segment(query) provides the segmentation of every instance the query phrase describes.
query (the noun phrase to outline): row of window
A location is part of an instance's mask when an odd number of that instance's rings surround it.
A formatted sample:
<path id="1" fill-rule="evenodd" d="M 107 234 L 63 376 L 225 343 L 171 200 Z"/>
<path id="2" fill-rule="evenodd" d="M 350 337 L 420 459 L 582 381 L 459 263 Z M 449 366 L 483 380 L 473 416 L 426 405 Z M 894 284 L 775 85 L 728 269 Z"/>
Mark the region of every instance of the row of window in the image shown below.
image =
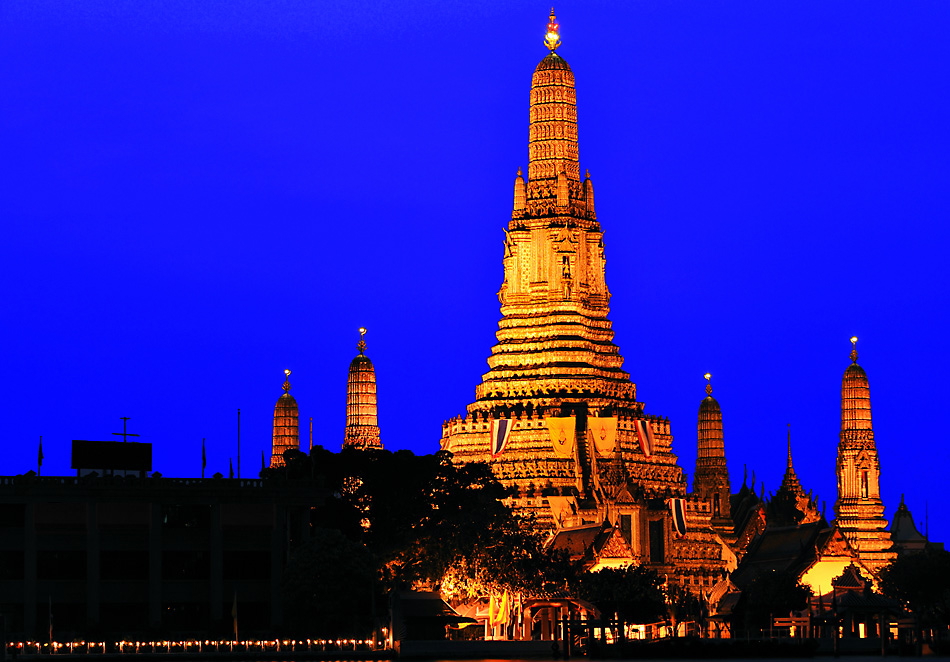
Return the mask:
<path id="1" fill-rule="evenodd" d="M 38 580 L 85 580 L 87 576 L 87 552 L 73 550 L 51 551 L 43 550 L 36 553 L 36 574 Z M 149 555 L 147 551 L 101 551 L 99 555 L 99 578 L 104 581 L 147 581 L 149 574 Z M 161 576 L 163 580 L 208 580 L 211 576 L 210 554 L 205 551 L 162 551 Z M 222 578 L 228 580 L 269 580 L 271 575 L 271 555 L 269 551 L 223 551 L 222 556 Z M 23 580 L 25 576 L 25 556 L 23 551 L 0 550 L 0 580 Z"/>

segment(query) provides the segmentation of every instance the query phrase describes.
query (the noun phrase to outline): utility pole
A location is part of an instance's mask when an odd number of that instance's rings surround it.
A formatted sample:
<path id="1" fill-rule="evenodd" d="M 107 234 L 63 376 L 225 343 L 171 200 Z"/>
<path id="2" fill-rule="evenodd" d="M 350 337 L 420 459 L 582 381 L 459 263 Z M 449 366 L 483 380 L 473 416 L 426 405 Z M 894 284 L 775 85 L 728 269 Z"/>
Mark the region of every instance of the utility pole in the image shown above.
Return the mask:
<path id="1" fill-rule="evenodd" d="M 238 408 L 238 416 L 237 439 L 237 476 L 240 480 L 240 408 Z"/>

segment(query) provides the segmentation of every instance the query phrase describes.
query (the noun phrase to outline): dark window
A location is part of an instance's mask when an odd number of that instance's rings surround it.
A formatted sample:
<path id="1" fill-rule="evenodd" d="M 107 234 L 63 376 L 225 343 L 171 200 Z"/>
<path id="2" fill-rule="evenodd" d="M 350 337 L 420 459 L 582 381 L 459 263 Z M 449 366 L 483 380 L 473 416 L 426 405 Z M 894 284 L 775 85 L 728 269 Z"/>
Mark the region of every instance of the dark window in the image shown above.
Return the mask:
<path id="1" fill-rule="evenodd" d="M 632 545 L 632 516 L 628 514 L 622 514 L 620 517 L 620 525 L 622 536 L 628 545 Z"/>
<path id="2" fill-rule="evenodd" d="M 37 578 L 43 580 L 84 580 L 86 576 L 86 551 L 45 551 L 37 551 Z"/>
<path id="3" fill-rule="evenodd" d="M 209 621 L 208 602 L 177 602 L 162 604 L 162 623 L 165 628 L 180 631 L 199 631 L 207 629 Z M 241 626 L 245 627 L 242 621 Z"/>
<path id="4" fill-rule="evenodd" d="M 210 506 L 199 504 L 163 504 L 162 509 L 162 527 L 169 528 L 206 529 L 210 528 Z"/>
<path id="5" fill-rule="evenodd" d="M 144 581 L 148 579 L 149 566 L 148 561 L 148 553 L 143 551 L 101 551 L 100 556 L 100 576 L 102 580 L 117 580 Z"/>
<path id="6" fill-rule="evenodd" d="M 868 481 L 868 471 L 862 471 L 862 498 L 867 499 L 869 494 Z"/>
<path id="7" fill-rule="evenodd" d="M 223 578 L 227 580 L 269 580 L 271 573 L 271 556 L 269 551 L 224 551 L 223 556 Z"/>
<path id="8" fill-rule="evenodd" d="M 649 521 L 649 535 L 650 557 L 651 563 L 663 563 L 665 560 L 664 545 L 664 522 L 660 520 Z"/>
<path id="9" fill-rule="evenodd" d="M 75 638 L 87 625 L 87 607 L 85 603 L 68 603 L 56 601 L 49 602 L 45 599 L 37 601 L 35 616 L 36 628 L 48 636 L 48 630 L 52 630 L 53 639 L 61 641 Z"/>
<path id="10" fill-rule="evenodd" d="M 108 630 L 122 637 L 132 638 L 146 630 L 148 623 L 148 606 L 144 598 L 141 602 L 100 603 L 100 622 L 108 625 Z"/>
<path id="11" fill-rule="evenodd" d="M 271 627 L 271 610 L 269 602 L 245 601 L 238 595 L 237 602 L 239 627 L 249 630 L 264 630 Z M 234 603 L 231 601 L 227 601 L 222 606 L 222 613 L 226 615 L 227 621 L 231 621 L 230 617 Z"/>
<path id="12" fill-rule="evenodd" d="M 713 494 L 713 514 L 716 518 L 720 516 L 720 496 L 718 492 Z"/>
<path id="13" fill-rule="evenodd" d="M 5 628 L 8 633 L 15 632 L 20 632 L 24 631 L 23 604 L 22 603 L 0 603 L 0 613 L 5 617 Z"/>
<path id="14" fill-rule="evenodd" d="M 199 551 L 165 551 L 162 555 L 162 578 L 166 580 L 207 580 L 210 575 L 209 557 L 207 552 Z"/>
<path id="15" fill-rule="evenodd" d="M 0 580 L 24 580 L 24 554 L 22 551 L 4 550 L 0 552 Z"/>
<path id="16" fill-rule="evenodd" d="M 22 528 L 25 523 L 25 504 L 0 504 L 0 527 Z"/>

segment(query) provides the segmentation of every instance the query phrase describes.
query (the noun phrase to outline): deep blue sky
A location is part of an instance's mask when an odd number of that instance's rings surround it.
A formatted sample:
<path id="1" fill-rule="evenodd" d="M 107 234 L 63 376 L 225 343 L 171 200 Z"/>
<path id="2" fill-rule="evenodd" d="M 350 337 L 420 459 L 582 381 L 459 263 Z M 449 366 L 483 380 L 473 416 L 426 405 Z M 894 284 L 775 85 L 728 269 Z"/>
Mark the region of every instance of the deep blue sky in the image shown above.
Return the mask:
<path id="1" fill-rule="evenodd" d="M 237 408 L 242 408 L 242 474 L 256 476 L 287 366 L 304 423 L 314 416 L 314 442 L 338 449 L 343 434 L 346 372 L 363 324 L 377 371 L 383 444 L 424 453 L 437 451 L 442 420 L 463 412 L 481 378 L 497 326 L 503 231 L 510 216 L 515 171 L 527 165 L 528 95 L 532 70 L 546 53 L 542 40 L 549 4 L 493 2 L 430 2 L 5 0 L 0 6 L 0 122 L 3 315 L 0 432 L 5 447 L 3 475 L 35 469 L 37 441 L 43 434 L 45 474 L 69 474 L 70 439 L 109 439 L 128 415 L 131 430 L 154 445 L 154 469 L 166 475 L 198 475 L 202 436 L 208 439 L 209 473 L 226 470 L 235 450 Z M 557 4 L 565 56 L 577 79 L 581 168 L 590 170 L 605 236 L 615 337 L 648 411 L 670 417 L 680 464 L 693 475 L 697 411 L 708 370 L 724 412 L 726 448 L 735 489 L 745 463 L 774 491 L 784 471 L 786 423 L 790 423 L 798 477 L 833 507 L 842 376 L 854 334 L 868 375 L 888 518 L 904 491 L 918 521 L 929 507 L 931 537 L 948 539 L 950 519 L 938 506 L 946 502 L 948 317 L 947 249 L 950 245 L 950 2 L 686 1 Z"/>

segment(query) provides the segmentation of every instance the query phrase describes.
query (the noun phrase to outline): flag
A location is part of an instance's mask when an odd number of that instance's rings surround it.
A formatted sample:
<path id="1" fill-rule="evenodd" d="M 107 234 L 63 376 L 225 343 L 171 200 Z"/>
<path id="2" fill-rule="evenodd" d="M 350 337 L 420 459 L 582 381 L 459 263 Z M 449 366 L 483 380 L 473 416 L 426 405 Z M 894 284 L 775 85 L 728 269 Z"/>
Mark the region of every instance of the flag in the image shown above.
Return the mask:
<path id="1" fill-rule="evenodd" d="M 575 434 L 575 427 L 576 419 L 573 417 L 566 417 L 562 418 L 549 418 L 545 420 L 550 434 L 555 456 L 562 458 L 574 458 Z"/>
<path id="2" fill-rule="evenodd" d="M 492 419 L 491 424 L 491 455 L 493 459 L 502 453 L 507 445 L 512 427 L 512 421 L 509 419 Z"/>
<path id="3" fill-rule="evenodd" d="M 497 624 L 498 610 L 498 604 L 494 593 L 492 593 L 489 598 L 488 621 L 489 626 L 493 627 Z"/>
<path id="4" fill-rule="evenodd" d="M 232 479 L 234 478 L 233 464 L 233 460 L 229 457 L 229 478 Z"/>
<path id="5" fill-rule="evenodd" d="M 673 519 L 673 530 L 675 537 L 680 538 L 684 537 L 687 531 L 686 527 L 685 510 L 685 500 L 681 498 L 669 498 L 669 505 Z"/>
<path id="6" fill-rule="evenodd" d="M 233 601 L 231 613 L 233 621 L 233 626 L 235 642 L 238 640 L 238 616 L 237 595 L 235 590 Z"/>
<path id="7" fill-rule="evenodd" d="M 510 603 L 509 594 L 507 588 L 503 593 L 499 608 L 498 619 L 498 624 L 503 625 L 508 625 L 510 622 Z"/>
<path id="8" fill-rule="evenodd" d="M 615 417 L 607 418 L 588 418 L 588 424 L 591 430 L 596 452 L 602 456 L 610 456 L 615 451 L 616 441 L 616 432 L 618 419 Z"/>
<path id="9" fill-rule="evenodd" d="M 207 462 L 205 442 L 205 438 L 203 438 L 202 443 L 202 478 L 204 478 L 204 474 Z"/>
<path id="10" fill-rule="evenodd" d="M 652 456 L 654 445 L 654 437 L 652 427 L 647 419 L 637 419 L 636 426 L 638 438 L 643 455 L 648 458 Z"/>
<path id="11" fill-rule="evenodd" d="M 41 468 L 44 457 L 42 446 L 42 436 L 40 436 L 39 446 L 38 451 L 38 475 Z"/>

